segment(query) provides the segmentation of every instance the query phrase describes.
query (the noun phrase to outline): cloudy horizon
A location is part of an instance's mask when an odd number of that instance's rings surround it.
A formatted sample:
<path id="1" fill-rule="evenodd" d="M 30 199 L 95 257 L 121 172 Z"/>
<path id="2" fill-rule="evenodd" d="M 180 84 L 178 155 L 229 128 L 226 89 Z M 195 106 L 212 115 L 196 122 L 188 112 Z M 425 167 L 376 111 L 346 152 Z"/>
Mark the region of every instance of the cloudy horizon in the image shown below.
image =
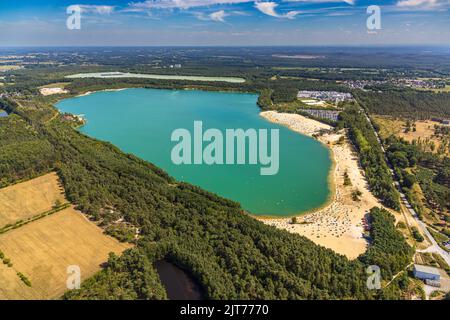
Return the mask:
<path id="1" fill-rule="evenodd" d="M 373 2 L 365 0 L 199 0 L 150 0 L 146 1 L 98 0 L 84 1 L 50 0 L 36 1 L 24 0 L 19 3 L 0 2 L 0 46 L 190 46 L 207 46 L 286 45 L 295 46 L 342 45 L 450 45 L 450 0 L 385 0 Z M 82 10 L 81 30 L 70 30 L 66 28 L 67 8 L 72 5 L 78 5 Z M 371 30 L 367 29 L 367 7 L 376 3 L 381 9 L 381 29 Z"/>

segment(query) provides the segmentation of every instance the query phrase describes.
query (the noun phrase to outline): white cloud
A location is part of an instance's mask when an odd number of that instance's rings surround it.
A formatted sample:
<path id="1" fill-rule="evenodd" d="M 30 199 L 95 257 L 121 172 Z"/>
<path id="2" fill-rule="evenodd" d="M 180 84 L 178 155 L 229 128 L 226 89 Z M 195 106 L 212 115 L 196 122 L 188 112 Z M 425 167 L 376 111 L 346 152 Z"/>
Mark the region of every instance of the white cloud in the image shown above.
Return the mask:
<path id="1" fill-rule="evenodd" d="M 115 6 L 101 5 L 78 5 L 84 13 L 92 13 L 104 15 L 108 15 L 114 12 L 115 8 Z"/>
<path id="2" fill-rule="evenodd" d="M 261 0 L 145 0 L 147 1 L 135 2 L 131 2 L 126 10 L 134 12 L 141 11 L 148 11 L 152 9 L 186 9 L 210 6 L 219 5 L 227 5 L 247 3 L 254 3 L 254 7 L 264 14 L 274 17 L 292 19 L 301 13 L 301 11 L 293 10 L 283 13 L 279 13 L 276 9 L 281 2 L 322 3 L 335 3 L 344 2 L 353 5 L 356 0 L 284 0 L 280 2 Z M 225 17 L 230 15 L 221 10 L 208 15 L 201 13 L 195 13 L 198 19 L 203 20 L 210 20 L 223 22 Z M 403 0 L 406 1 L 427 1 L 425 0 Z"/>
<path id="3" fill-rule="evenodd" d="M 256 0 L 148 0 L 143 2 L 131 2 L 128 6 L 139 9 L 173 9 L 178 8 L 185 9 L 197 7 L 217 5 L 224 4 L 235 4 L 253 2 Z"/>
<path id="4" fill-rule="evenodd" d="M 221 11 L 214 12 L 209 15 L 209 16 L 213 21 L 224 22 L 224 19 L 227 15 L 224 10 L 219 10 Z"/>
<path id="5" fill-rule="evenodd" d="M 397 2 L 397 6 L 399 7 L 408 8 L 413 8 L 434 9 L 439 9 L 450 5 L 450 0 L 401 0 Z"/>
<path id="6" fill-rule="evenodd" d="M 276 2 L 255 2 L 255 8 L 267 15 L 278 18 L 286 18 L 291 19 L 295 18 L 296 15 L 300 14 L 300 11 L 290 11 L 285 14 L 280 14 L 275 10 L 278 5 Z"/>
<path id="7" fill-rule="evenodd" d="M 176 9 L 174 8 L 187 9 L 197 7 L 209 6 L 218 5 L 225 5 L 247 3 L 262 3 L 257 0 L 148 0 L 140 2 L 131 2 L 128 6 L 136 10 L 155 9 Z M 356 0 L 283 0 L 283 2 L 292 2 L 325 3 L 333 3 L 344 2 L 350 4 L 354 4 Z"/>
<path id="8" fill-rule="evenodd" d="M 335 3 L 344 2 L 352 5 L 355 4 L 355 0 L 285 0 L 285 2 L 297 2 L 314 3 Z"/>
<path id="9" fill-rule="evenodd" d="M 220 10 L 206 15 L 202 12 L 196 12 L 195 15 L 199 20 L 208 21 L 225 22 L 225 17 L 229 16 L 231 14 L 226 13 L 224 10 Z"/>
<path id="10" fill-rule="evenodd" d="M 402 0 L 397 3 L 397 6 L 403 7 L 404 6 L 420 6 L 426 4 L 433 4 L 437 1 L 433 0 Z"/>

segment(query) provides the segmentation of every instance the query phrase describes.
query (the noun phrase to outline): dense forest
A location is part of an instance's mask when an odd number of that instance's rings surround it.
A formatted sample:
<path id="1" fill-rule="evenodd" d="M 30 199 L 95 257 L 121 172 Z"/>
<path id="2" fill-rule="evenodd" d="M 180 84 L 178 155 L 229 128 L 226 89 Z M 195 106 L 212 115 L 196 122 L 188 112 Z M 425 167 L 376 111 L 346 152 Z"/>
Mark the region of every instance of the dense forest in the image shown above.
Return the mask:
<path id="1" fill-rule="evenodd" d="M 396 229 L 394 216 L 385 209 L 377 208 L 373 208 L 370 212 L 369 217 L 371 226 L 370 231 L 371 244 L 366 252 L 358 258 L 367 265 L 374 265 L 379 267 L 382 279 L 390 285 L 386 286 L 382 285 L 382 289 L 378 293 L 378 298 L 389 300 L 396 300 L 404 298 L 403 294 L 407 289 L 409 281 L 407 276 L 406 269 L 413 260 L 415 250 L 407 244 L 402 234 Z M 396 275 L 398 275 L 396 279 L 391 282 L 388 282 Z"/>
<path id="2" fill-rule="evenodd" d="M 438 93 L 418 91 L 407 89 L 402 90 L 378 91 L 355 91 L 354 95 L 361 105 L 368 109 L 370 113 L 382 115 L 387 115 L 409 119 L 428 119 L 434 117 L 443 118 L 445 119 L 450 118 L 450 93 Z"/>
<path id="3" fill-rule="evenodd" d="M 94 276 L 83 282 L 81 290 L 68 291 L 63 298 L 69 300 L 109 300 L 113 299 L 128 300 L 160 300 L 167 299 L 165 289 L 159 280 L 159 277 L 153 265 L 148 257 L 138 250 L 134 249 L 130 249 L 123 253 L 121 257 L 111 254 L 105 268 Z"/>
<path id="4" fill-rule="evenodd" d="M 39 137 L 36 131 L 20 117 L 16 115 L 11 115 L 7 117 L 0 118 L 0 187 L 3 187 L 15 182 L 33 177 L 43 172 L 49 171 L 52 167 L 54 162 L 53 151 L 52 145 L 47 141 Z"/>
<path id="5" fill-rule="evenodd" d="M 414 250 L 406 242 L 403 236 L 395 227 L 395 217 L 385 209 L 373 208 L 370 212 L 371 225 L 370 230 L 371 244 L 365 254 L 360 257 L 360 260 L 369 265 L 376 265 L 380 267 L 382 279 L 389 280 L 397 273 L 406 268 L 412 261 Z"/>
<path id="6" fill-rule="evenodd" d="M 401 76 L 436 77 L 450 70 L 450 65 L 448 49 L 442 48 L 438 51 L 433 47 L 426 51 L 419 50 L 415 48 L 381 47 L 379 49 L 358 47 L 310 47 L 288 46 L 238 47 L 126 47 L 110 48 L 90 47 L 40 48 L 39 52 L 33 49 L 25 48 L 1 48 L 0 53 L 7 55 L 26 55 L 32 53 L 33 57 L 29 56 L 23 60 L 32 68 L 43 70 L 49 68 L 43 63 L 49 60 L 56 61 L 66 67 L 84 66 L 101 71 L 110 70 L 117 71 L 118 68 L 125 68 L 129 71 L 150 72 L 156 70 L 160 73 L 174 74 L 179 73 L 223 75 L 234 74 L 258 74 L 277 67 L 277 71 L 286 71 L 292 68 L 302 77 L 305 70 L 307 77 L 329 77 L 333 79 L 339 76 L 344 76 L 348 79 L 354 77 L 370 79 L 376 77 L 397 74 Z M 163 68 L 171 64 L 181 64 L 182 68 L 177 69 Z M 308 60 L 297 55 L 310 56 Z M 56 73 L 61 69 L 61 65 L 55 69 Z M 321 72 L 320 68 L 326 69 L 327 72 Z M 286 73 L 291 76 L 296 73 Z M 374 73 L 373 69 L 379 72 Z"/>

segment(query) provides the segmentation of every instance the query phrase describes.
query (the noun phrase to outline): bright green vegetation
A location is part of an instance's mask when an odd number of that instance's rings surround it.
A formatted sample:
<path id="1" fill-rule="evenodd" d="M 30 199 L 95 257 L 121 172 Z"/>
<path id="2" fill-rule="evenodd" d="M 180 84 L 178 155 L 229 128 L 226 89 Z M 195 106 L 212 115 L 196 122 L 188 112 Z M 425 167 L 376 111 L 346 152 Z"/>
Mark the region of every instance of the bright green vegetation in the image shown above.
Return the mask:
<path id="1" fill-rule="evenodd" d="M 440 93 L 424 92 L 412 90 L 390 90 L 381 92 L 373 91 L 359 91 L 355 92 L 355 96 L 360 103 L 372 113 L 382 115 L 387 115 L 412 119 L 427 119 L 434 117 L 450 118 L 450 93 Z"/>
<path id="2" fill-rule="evenodd" d="M 282 126 L 271 123 L 261 118 L 256 104 L 257 96 L 252 94 L 214 92 L 142 89 L 131 89 L 115 92 L 101 92 L 82 97 L 64 100 L 57 104 L 58 108 L 65 112 L 84 115 L 88 123 L 79 130 L 92 137 L 111 142 L 125 152 L 133 154 L 162 168 L 178 180 L 188 182 L 240 203 L 245 210 L 257 215 L 286 216 L 308 211 L 321 206 L 327 201 L 329 194 L 328 177 L 331 166 L 329 151 L 323 145 L 312 138 L 300 135 Z M 279 130 L 279 171 L 276 175 L 262 176 L 259 171 L 263 164 L 251 165 L 175 165 L 171 159 L 171 152 L 176 143 L 171 141 L 171 133 L 178 128 L 188 129 L 193 136 L 193 122 L 202 119 L 204 130 L 211 128 L 219 129 L 224 135 L 227 129 L 267 129 L 269 142 L 272 128 Z M 203 142 L 204 147 L 209 143 Z"/>
<path id="3" fill-rule="evenodd" d="M 393 181 L 386 163 L 383 152 L 380 145 L 377 140 L 372 128 L 362 112 L 357 105 L 349 105 L 341 115 L 341 119 L 338 125 L 339 129 L 344 127 L 349 129 L 349 137 L 358 150 L 361 164 L 365 171 L 370 188 L 373 194 L 377 197 L 388 207 L 398 210 L 400 207 L 399 196 L 393 185 Z"/>
<path id="4" fill-rule="evenodd" d="M 394 275 L 403 270 L 412 262 L 414 251 L 406 242 L 402 234 L 395 227 L 395 218 L 386 210 L 377 208 L 373 208 L 370 213 L 371 223 L 370 238 L 371 236 L 371 244 L 365 254 L 359 259 L 369 265 L 376 265 L 380 267 L 382 278 L 389 281 Z"/>

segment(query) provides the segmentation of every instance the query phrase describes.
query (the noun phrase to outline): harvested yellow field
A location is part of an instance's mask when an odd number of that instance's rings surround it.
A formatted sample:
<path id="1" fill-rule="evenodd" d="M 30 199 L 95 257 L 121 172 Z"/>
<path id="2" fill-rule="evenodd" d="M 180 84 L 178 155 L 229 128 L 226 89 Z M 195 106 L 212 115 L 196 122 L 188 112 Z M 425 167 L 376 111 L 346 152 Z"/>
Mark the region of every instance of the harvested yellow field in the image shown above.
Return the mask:
<path id="1" fill-rule="evenodd" d="M 28 181 L 4 188 L 0 189 L 0 228 L 8 224 L 32 217 L 44 212 L 52 209 L 56 201 L 63 203 L 67 202 L 64 196 L 64 190 L 60 185 L 56 173 L 51 173 Z"/>
<path id="2" fill-rule="evenodd" d="M 416 127 L 416 131 L 409 131 L 408 133 L 400 132 L 399 136 L 410 142 L 413 140 L 418 140 L 419 138 L 423 140 L 426 139 L 435 140 L 435 142 L 439 143 L 439 139 L 437 139 L 434 135 L 434 126 L 439 124 L 430 120 L 425 120 L 427 121 L 415 121 L 414 123 Z"/>
<path id="3" fill-rule="evenodd" d="M 406 141 L 411 142 L 414 140 L 419 141 L 428 145 L 430 144 L 434 145 L 434 149 L 432 149 L 428 146 L 426 151 L 437 152 L 441 144 L 444 140 L 439 136 L 434 135 L 435 131 L 434 126 L 440 124 L 430 120 L 424 121 L 418 121 L 414 122 L 417 131 L 411 131 L 407 133 L 402 132 L 398 134 L 398 136 L 405 139 Z M 448 150 L 446 152 L 448 155 Z"/>
<path id="4" fill-rule="evenodd" d="M 81 213 L 71 208 L 69 208 L 6 233 L 0 236 L 0 249 L 13 264 L 12 268 L 0 264 L 0 299 L 50 299 L 60 297 L 67 289 L 66 283 L 68 278 L 67 267 L 72 266 L 79 266 L 81 273 L 81 279 L 85 280 L 101 269 L 101 264 L 107 261 L 110 251 L 118 254 L 132 246 L 119 242 L 111 237 L 105 235 L 101 229 L 91 222 Z M 31 287 L 26 286 L 19 278 L 15 272 L 20 272 L 26 276 L 31 283 Z"/>

